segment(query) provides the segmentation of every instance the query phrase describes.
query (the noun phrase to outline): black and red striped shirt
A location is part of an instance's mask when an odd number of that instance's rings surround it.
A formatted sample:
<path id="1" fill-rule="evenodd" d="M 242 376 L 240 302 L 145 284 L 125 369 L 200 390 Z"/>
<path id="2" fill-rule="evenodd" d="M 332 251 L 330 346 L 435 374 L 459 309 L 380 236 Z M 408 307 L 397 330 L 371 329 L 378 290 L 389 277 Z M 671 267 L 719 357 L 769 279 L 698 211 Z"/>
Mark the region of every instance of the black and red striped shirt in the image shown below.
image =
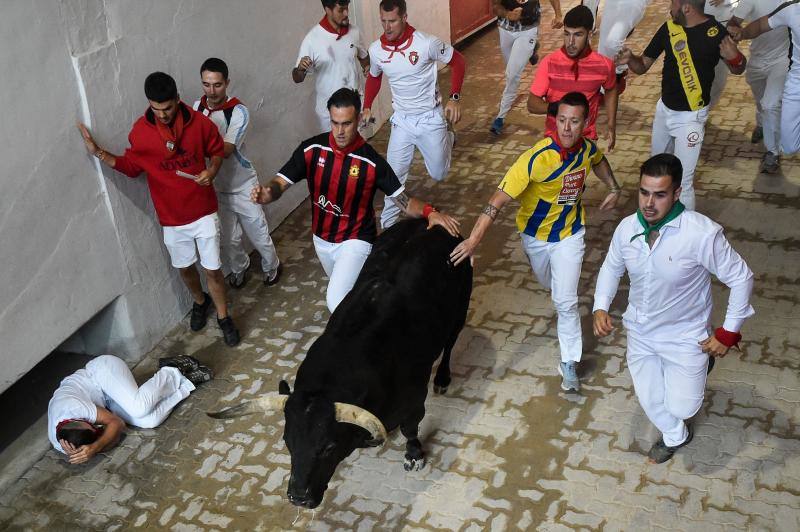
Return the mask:
<path id="1" fill-rule="evenodd" d="M 332 243 L 339 243 L 353 238 L 372 243 L 377 234 L 373 201 L 378 188 L 388 196 L 397 196 L 404 188 L 387 162 L 360 135 L 346 148 L 339 148 L 329 132 L 304 140 L 277 174 L 291 184 L 307 178 L 312 208 L 312 231 L 317 237 Z"/>

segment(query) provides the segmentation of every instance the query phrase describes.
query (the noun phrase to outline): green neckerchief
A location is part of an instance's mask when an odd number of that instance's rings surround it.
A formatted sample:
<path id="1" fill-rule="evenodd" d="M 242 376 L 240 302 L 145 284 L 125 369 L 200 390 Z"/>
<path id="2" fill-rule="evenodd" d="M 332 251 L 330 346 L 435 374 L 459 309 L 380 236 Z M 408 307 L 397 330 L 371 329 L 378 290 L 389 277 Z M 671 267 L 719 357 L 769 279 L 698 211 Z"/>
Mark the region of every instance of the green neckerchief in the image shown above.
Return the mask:
<path id="1" fill-rule="evenodd" d="M 637 210 L 637 216 L 638 220 L 644 229 L 644 232 L 635 235 L 629 240 L 631 242 L 640 236 L 644 236 L 646 242 L 650 233 L 654 231 L 658 231 L 665 225 L 676 218 L 685 210 L 685 207 L 678 199 L 664 218 L 652 225 L 647 222 L 642 214 L 641 210 Z"/>

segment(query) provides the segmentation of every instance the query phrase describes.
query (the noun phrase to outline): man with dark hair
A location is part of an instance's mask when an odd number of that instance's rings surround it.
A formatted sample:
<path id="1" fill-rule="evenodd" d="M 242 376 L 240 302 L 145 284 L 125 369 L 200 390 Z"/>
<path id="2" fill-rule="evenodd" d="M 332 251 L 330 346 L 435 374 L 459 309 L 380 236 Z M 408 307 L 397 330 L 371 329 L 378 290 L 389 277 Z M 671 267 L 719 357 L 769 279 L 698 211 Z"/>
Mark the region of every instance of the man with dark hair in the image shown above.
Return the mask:
<path id="1" fill-rule="evenodd" d="M 193 109 L 208 117 L 214 122 L 223 138 L 225 163 L 221 167 L 214 184 L 218 198 L 221 229 L 221 244 L 223 273 L 229 273 L 229 285 L 237 289 L 245 284 L 247 270 L 250 264 L 250 259 L 243 246 L 242 237 L 243 232 L 261 256 L 261 267 L 263 274 L 263 283 L 268 286 L 275 285 L 279 280 L 282 268 L 270 235 L 265 214 L 261 207 L 252 203 L 249 198 L 250 190 L 258 184 L 257 173 L 252 163 L 244 154 L 244 141 L 250 122 L 250 116 L 247 107 L 237 98 L 228 96 L 227 90 L 230 83 L 227 64 L 219 58 L 208 58 L 201 67 L 201 79 L 204 95 L 193 104 Z"/>
<path id="2" fill-rule="evenodd" d="M 456 264 L 473 255 L 478 245 L 504 205 L 516 198 L 520 203 L 516 221 L 523 247 L 538 281 L 545 289 L 549 289 L 557 314 L 557 328 L 560 351 L 558 370 L 562 377 L 563 391 L 579 391 L 581 386 L 576 367 L 582 356 L 582 336 L 577 292 L 584 251 L 584 227 L 586 215 L 582 197 L 588 175 L 592 170 L 611 190 L 599 207 L 602 211 L 616 206 L 621 191 L 607 160 L 594 141 L 584 137 L 583 132 L 588 124 L 590 104 L 583 93 L 572 92 L 564 95 L 557 105 L 557 133 L 549 135 L 524 153 L 508 171 L 474 225 L 469 237 L 457 246 L 450 256 Z"/>
<path id="3" fill-rule="evenodd" d="M 326 132 L 330 130 L 329 115 L 326 105 L 329 97 L 338 89 L 344 87 L 359 90 L 362 86 L 363 74 L 369 67 L 369 55 L 361 40 L 359 29 L 349 22 L 349 8 L 350 0 L 321 0 L 325 14 L 317 25 L 311 29 L 302 41 L 296 65 L 292 72 L 292 78 L 295 83 L 301 83 L 310 72 L 316 79 L 316 104 L 315 108 L 319 121 L 319 131 Z"/>
<path id="4" fill-rule="evenodd" d="M 63 379 L 48 405 L 48 437 L 55 449 L 66 454 L 70 463 L 84 463 L 97 453 L 115 446 L 123 433 L 126 423 L 143 428 L 154 428 L 161 424 L 177 404 L 188 396 L 195 386 L 212 378 L 212 372 L 193 357 L 184 355 L 159 359 L 159 371 L 139 387 L 126 364 L 116 356 L 104 355 L 92 360 L 82 369 Z"/>
<path id="5" fill-rule="evenodd" d="M 780 141 L 783 154 L 792 154 L 800 151 L 800 2 L 794 0 L 784 2 L 769 14 L 759 17 L 743 29 L 732 27 L 730 31 L 737 41 L 742 40 L 754 39 L 767 32 L 775 30 L 784 31 L 788 30 L 790 34 L 791 50 L 789 51 L 790 65 L 783 89 L 780 125 Z M 751 46 L 755 46 L 755 41 Z"/>
<path id="6" fill-rule="evenodd" d="M 529 62 L 534 65 L 539 61 L 535 51 L 538 47 L 537 41 L 541 10 L 539 0 L 494 0 L 493 5 L 494 11 L 498 18 L 498 28 L 501 52 L 506 65 L 505 78 L 505 87 L 501 99 L 499 111 L 490 129 L 491 133 L 498 135 L 502 132 L 505 117 L 510 110 L 516 98 L 522 74 L 525 67 Z M 562 26 L 560 0 L 550 0 L 554 13 L 552 28 L 556 29 Z"/>
<path id="7" fill-rule="evenodd" d="M 458 235 L 458 222 L 449 216 L 438 212 L 432 206 L 405 194 L 404 188 L 389 165 L 358 133 L 361 105 L 359 94 L 350 88 L 343 88 L 333 93 L 328 102 L 332 131 L 303 141 L 267 187 L 257 186 L 252 190 L 251 198 L 254 202 L 265 204 L 278 199 L 289 186 L 306 179 L 312 203 L 312 228 L 315 251 L 329 279 L 326 295 L 327 305 L 331 314 L 353 286 L 370 251 L 377 232 L 373 207 L 374 196 L 379 189 L 410 217 L 426 217 L 430 227 L 439 224 L 454 236 Z"/>
<path id="8" fill-rule="evenodd" d="M 741 338 L 740 330 L 745 319 L 755 313 L 749 300 L 753 285 L 753 273 L 724 237 L 722 227 L 702 214 L 686 210 L 679 199 L 683 172 L 681 161 L 673 154 L 658 154 L 645 161 L 640 172 L 638 211 L 622 220 L 615 231 L 597 279 L 593 312 L 594 332 L 597 337 L 605 337 L 615 329 L 608 312 L 625 271 L 630 279 L 629 304 L 622 317 L 627 333 L 627 361 L 637 397 L 648 418 L 663 435 L 647 453 L 651 462 L 660 463 L 669 460 L 677 449 L 689 443 L 693 435 L 692 427 L 686 423 L 702 406 L 706 378 L 715 357 L 723 357 Z M 710 321 L 712 306 L 710 273 L 731 288 L 724 324 L 711 335 Z"/>
<path id="9" fill-rule="evenodd" d="M 617 64 L 626 64 L 634 72 L 639 75 L 646 73 L 661 53 L 665 53 L 662 77 L 662 93 L 656 107 L 651 145 L 651 155 L 672 151 L 681 161 L 683 169 L 681 202 L 689 210 L 695 209 L 694 179 L 695 169 L 701 150 L 709 107 L 711 86 L 715 76 L 715 68 L 720 59 L 724 60 L 732 74 L 741 74 L 745 70 L 746 60 L 727 33 L 724 27 L 703 12 L 704 0 L 672 0 L 670 13 L 672 18 L 661 26 L 641 56 L 633 54 L 630 49 L 623 47 L 616 58 Z"/>
<path id="10" fill-rule="evenodd" d="M 551 135 L 556 132 L 556 105 L 566 93 L 577 91 L 583 93 L 589 102 L 590 107 L 587 127 L 583 134 L 588 139 L 597 140 L 597 133 L 595 125 L 601 100 L 601 90 L 605 92 L 605 100 L 607 119 L 607 136 L 608 150 L 612 151 L 615 144 L 616 116 L 618 97 L 614 64 L 612 60 L 592 50 L 590 44 L 593 22 L 593 15 L 587 6 L 579 5 L 568 11 L 564 18 L 564 46 L 541 60 L 531 86 L 527 106 L 529 111 L 534 114 L 546 114 L 546 134 Z"/>
<path id="11" fill-rule="evenodd" d="M 386 158 L 401 184 L 406 183 L 416 148 L 421 152 L 428 174 L 436 181 L 444 180 L 450 168 L 454 135 L 446 123 L 456 124 L 460 119 L 460 94 L 466 66 L 463 56 L 451 46 L 434 36 L 418 31 L 407 22 L 406 0 L 382 0 L 379 7 L 383 35 L 369 46 L 370 70 L 365 87 L 363 122 L 371 121 L 371 106 L 380 89 L 384 73 L 388 80 L 392 96 L 393 115 L 390 120 L 391 129 Z M 442 100 L 438 88 L 437 61 L 451 65 L 451 94 L 442 114 Z M 401 209 L 390 198 L 386 198 L 381 216 L 381 227 L 388 228 L 398 219 Z"/>
<path id="12" fill-rule="evenodd" d="M 196 332 L 205 326 L 208 313 L 213 301 L 226 345 L 233 346 L 239 343 L 239 333 L 228 313 L 224 277 L 221 271 L 217 200 L 212 184 L 223 160 L 224 145 L 215 125 L 206 117 L 194 111 L 181 101 L 173 77 L 161 72 L 154 72 L 146 78 L 144 87 L 149 106 L 144 115 L 135 122 L 129 135 L 130 146 L 121 157 L 98 146 L 84 124 L 78 124 L 88 152 L 106 165 L 132 178 L 146 172 L 148 185 L 158 219 L 163 228 L 164 242 L 169 252 L 172 266 L 178 270 L 194 301 L 190 322 L 191 329 Z M 203 292 L 199 273 L 195 265 L 198 251 L 210 294 Z"/>

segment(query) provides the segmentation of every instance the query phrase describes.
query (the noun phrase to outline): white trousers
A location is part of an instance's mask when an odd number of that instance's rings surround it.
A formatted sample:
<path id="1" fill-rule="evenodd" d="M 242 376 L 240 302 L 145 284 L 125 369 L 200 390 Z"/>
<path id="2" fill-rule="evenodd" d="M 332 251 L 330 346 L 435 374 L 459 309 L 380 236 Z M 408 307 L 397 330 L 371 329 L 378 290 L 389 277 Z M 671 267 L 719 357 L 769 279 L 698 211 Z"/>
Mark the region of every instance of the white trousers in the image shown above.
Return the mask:
<path id="1" fill-rule="evenodd" d="M 651 155 L 663 153 L 672 153 L 680 159 L 683 167 L 680 201 L 690 210 L 695 210 L 695 197 L 693 181 L 696 167 L 701 151 L 705 129 L 705 124 L 708 117 L 709 107 L 707 106 L 697 111 L 675 111 L 670 109 L 659 99 L 654 117 L 651 144 Z"/>
<path id="2" fill-rule="evenodd" d="M 313 240 L 315 250 L 329 281 L 326 293 L 326 301 L 328 309 L 332 313 L 352 288 L 372 248 L 371 244 L 362 240 L 352 239 L 339 243 L 330 243 L 314 235 Z"/>
<path id="3" fill-rule="evenodd" d="M 521 234 L 523 249 L 528 257 L 537 281 L 544 287 L 550 290 L 553 303 L 557 313 L 557 331 L 562 362 L 580 361 L 582 353 L 582 335 L 577 292 L 585 246 L 584 241 L 585 230 L 581 229 L 577 234 L 555 243 L 538 240 L 526 234 Z"/>
<path id="4" fill-rule="evenodd" d="M 662 434 L 664 442 L 668 447 L 682 444 L 688 436 L 685 420 L 695 415 L 702 405 L 707 374 L 708 356 L 703 353 L 697 341 L 693 339 L 683 340 L 679 339 L 668 341 L 651 339 L 637 334 L 629 330 L 627 336 L 627 361 L 638 400 L 648 418 Z"/>
<path id="5" fill-rule="evenodd" d="M 726 62 L 720 58 L 720 60 L 715 68 L 715 76 L 710 91 L 710 102 L 709 107 L 713 108 L 719 101 L 721 97 L 725 87 L 729 73 L 730 72 Z"/>
<path id="6" fill-rule="evenodd" d="M 607 0 L 604 10 L 599 32 L 600 32 L 598 53 L 613 59 L 622 48 L 629 34 L 642 19 L 650 0 Z M 622 73 L 628 68 L 625 64 L 616 68 L 617 73 Z"/>
<path id="7" fill-rule="evenodd" d="M 127 365 L 120 358 L 109 355 L 103 355 L 92 360 L 87 364 L 86 369 L 92 379 L 103 392 L 109 409 L 124 420 L 127 424 L 143 428 L 153 428 L 159 426 L 179 402 L 186 398 L 196 387 L 183 376 L 177 368 L 169 367 L 161 368 L 148 380 L 139 387 Z"/>
<path id="8" fill-rule="evenodd" d="M 249 197 L 250 187 L 246 189 L 235 193 L 218 193 L 219 215 L 221 226 L 221 249 L 223 273 L 227 275 L 232 272 L 237 273 L 244 271 L 249 267 L 250 259 L 244 248 L 242 239 L 244 233 L 261 256 L 261 267 L 264 272 L 271 272 L 277 268 L 279 261 L 275 247 L 270 235 L 265 214 L 261 206 L 252 202 Z"/>
<path id="9" fill-rule="evenodd" d="M 441 108 L 437 108 L 425 113 L 414 115 L 393 114 L 390 120 L 391 130 L 386 159 L 402 184 L 406 183 L 416 147 L 419 149 L 430 177 L 436 181 L 444 180 L 450 168 L 454 134 L 447 129 L 447 124 Z M 399 217 L 400 209 L 391 198 L 385 197 L 384 208 L 381 214 L 381 226 L 385 229 L 394 224 Z"/>
<path id="10" fill-rule="evenodd" d="M 800 151 L 800 73 L 794 71 L 788 74 L 784 87 L 781 114 L 781 131 L 780 135 L 782 151 L 786 154 L 792 154 Z M 797 71 L 797 64 L 792 66 Z"/>
<path id="11" fill-rule="evenodd" d="M 499 27 L 500 49 L 506 65 L 505 76 L 505 87 L 502 96 L 497 118 L 505 118 L 516 98 L 522 74 L 532 55 L 535 48 L 538 32 L 538 25 L 525 31 L 512 32 Z"/>
<path id="12" fill-rule="evenodd" d="M 756 103 L 756 124 L 763 128 L 763 142 L 766 150 L 779 155 L 781 134 L 780 126 L 781 114 L 781 100 L 787 75 L 788 65 L 788 58 L 771 64 L 761 65 L 754 61 L 748 62 L 745 77 L 750 87 Z"/>

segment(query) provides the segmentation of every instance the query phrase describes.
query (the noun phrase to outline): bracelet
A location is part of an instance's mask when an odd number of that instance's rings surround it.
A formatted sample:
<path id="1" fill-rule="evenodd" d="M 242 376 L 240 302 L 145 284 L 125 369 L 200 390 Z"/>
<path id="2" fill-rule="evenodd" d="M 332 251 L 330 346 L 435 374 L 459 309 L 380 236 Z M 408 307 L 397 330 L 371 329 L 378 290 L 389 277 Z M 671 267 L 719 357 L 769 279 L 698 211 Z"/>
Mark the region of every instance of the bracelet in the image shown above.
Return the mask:
<path id="1" fill-rule="evenodd" d="M 434 207 L 430 204 L 425 204 L 422 211 L 422 217 L 426 219 L 428 219 L 428 218 L 432 212 L 437 212 L 436 208 Z"/>
<path id="2" fill-rule="evenodd" d="M 721 327 L 719 327 L 715 330 L 714 335 L 715 339 L 727 347 L 738 346 L 738 342 L 741 341 L 742 337 L 741 333 L 728 331 Z"/>
<path id="3" fill-rule="evenodd" d="M 740 52 L 738 52 L 738 56 L 731 60 L 730 61 L 726 60 L 726 63 L 730 66 L 735 68 L 741 66 L 745 59 L 745 55 Z"/>

